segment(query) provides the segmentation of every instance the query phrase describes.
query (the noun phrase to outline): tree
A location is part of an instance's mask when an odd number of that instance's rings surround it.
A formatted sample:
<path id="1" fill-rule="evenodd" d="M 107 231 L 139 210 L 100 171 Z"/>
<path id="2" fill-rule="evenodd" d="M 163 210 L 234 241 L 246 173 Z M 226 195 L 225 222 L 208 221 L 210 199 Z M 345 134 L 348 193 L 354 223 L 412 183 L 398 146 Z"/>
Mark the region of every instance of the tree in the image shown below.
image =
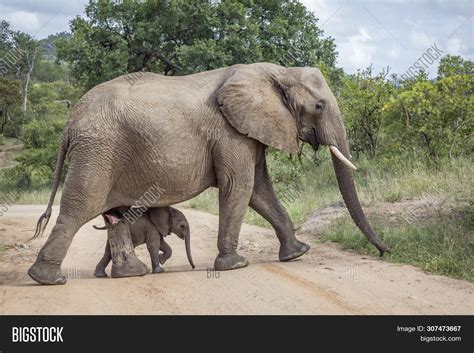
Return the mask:
<path id="1" fill-rule="evenodd" d="M 32 37 L 25 33 L 21 32 L 15 32 L 14 35 L 15 47 L 20 48 L 22 54 L 20 58 L 16 64 L 16 78 L 22 81 L 23 95 L 22 111 L 24 116 L 26 116 L 27 107 L 28 99 L 28 92 L 35 63 L 39 56 L 40 56 L 38 43 Z"/>
<path id="2" fill-rule="evenodd" d="M 21 82 L 0 77 L 0 105 L 2 120 L 0 131 L 2 134 L 5 126 L 9 120 L 9 110 L 13 107 L 20 104 L 22 99 L 21 88 Z"/>
<path id="3" fill-rule="evenodd" d="M 438 71 L 438 79 L 442 79 L 454 75 L 470 75 L 474 74 L 474 64 L 472 61 L 466 60 L 459 56 L 447 55 L 440 59 Z"/>
<path id="4" fill-rule="evenodd" d="M 339 102 L 345 121 L 352 149 L 356 154 L 365 153 L 371 158 L 375 158 L 379 145 L 379 138 L 385 106 L 388 103 L 390 95 L 394 92 L 394 87 L 386 78 L 388 74 L 388 69 L 377 75 L 373 75 L 372 68 L 370 67 L 362 71 L 358 71 L 356 75 L 352 76 L 347 76 L 342 79 L 342 86 L 339 95 Z"/>
<path id="5" fill-rule="evenodd" d="M 387 134 L 393 142 L 394 149 L 415 154 L 424 153 L 431 158 L 453 157 L 473 149 L 471 135 L 474 128 L 473 112 L 474 108 L 474 75 L 470 74 L 457 75 L 452 74 L 436 81 L 431 81 L 427 79 L 418 79 L 409 83 L 406 87 L 402 86 L 401 91 L 396 97 L 392 97 L 390 102 L 387 106 L 387 115 L 386 126 Z"/>
<path id="6" fill-rule="evenodd" d="M 24 117 L 26 116 L 28 97 L 28 92 L 32 76 L 36 61 L 40 58 L 41 54 L 37 41 L 27 34 L 19 31 L 12 31 L 9 23 L 3 20 L 0 24 L 0 54 L 2 58 L 0 65 L 1 75 L 11 79 L 21 80 L 22 84 L 23 102 L 21 107 Z"/>
<path id="7" fill-rule="evenodd" d="M 72 37 L 57 39 L 58 58 L 69 63 L 72 75 L 78 82 L 87 88 L 120 75 L 141 70 L 159 72 L 169 75 L 193 73 L 239 63 L 266 61 L 292 66 L 323 64 L 330 68 L 334 67 L 336 59 L 335 45 L 332 38 L 323 38 L 323 33 L 317 26 L 317 19 L 300 2 L 292 0 L 269 1 L 265 0 L 223 1 L 207 0 L 202 1 L 162 0 L 139 2 L 126 0 L 118 2 L 108 1 L 90 2 L 86 7 L 86 19 L 78 17 L 71 22 Z"/>

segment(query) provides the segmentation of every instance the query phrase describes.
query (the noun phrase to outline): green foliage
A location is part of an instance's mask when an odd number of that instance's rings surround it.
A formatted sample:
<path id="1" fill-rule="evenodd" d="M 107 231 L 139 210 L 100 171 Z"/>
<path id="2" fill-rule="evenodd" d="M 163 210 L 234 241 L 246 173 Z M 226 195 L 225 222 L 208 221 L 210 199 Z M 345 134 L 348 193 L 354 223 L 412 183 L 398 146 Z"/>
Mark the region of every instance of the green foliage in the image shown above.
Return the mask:
<path id="1" fill-rule="evenodd" d="M 37 188 L 49 184 L 53 176 L 59 147 L 60 137 L 71 106 L 80 94 L 79 90 L 62 81 L 57 81 L 50 83 L 43 83 L 37 82 L 32 84 L 30 94 L 30 103 L 29 114 L 32 118 L 22 127 L 20 137 L 25 149 L 15 160 L 17 164 L 13 167 L 4 170 L 2 177 L 4 187 L 24 189 Z"/>
<path id="2" fill-rule="evenodd" d="M 438 79 L 443 79 L 443 78 L 455 75 L 470 75 L 474 74 L 474 64 L 472 61 L 466 60 L 459 56 L 446 55 L 445 57 L 441 58 L 438 70 Z"/>
<path id="3" fill-rule="evenodd" d="M 379 148 L 380 141 L 379 137 L 381 130 L 385 106 L 395 89 L 392 83 L 386 79 L 387 71 L 374 76 L 371 66 L 353 76 L 347 76 L 342 79 L 342 86 L 339 93 L 339 103 L 344 117 L 349 139 L 351 144 L 351 148 L 357 156 L 362 153 L 374 158 Z"/>
<path id="4" fill-rule="evenodd" d="M 352 76 L 342 76 L 342 85 L 339 84 L 338 101 L 344 117 L 352 150 L 356 156 L 363 155 L 373 158 L 378 154 L 382 158 L 393 162 L 402 161 L 408 158 L 422 158 L 431 163 L 436 163 L 441 159 L 447 157 L 451 158 L 472 153 L 473 147 L 472 132 L 474 128 L 473 109 L 474 75 L 472 71 L 472 63 L 459 57 L 447 56 L 441 59 L 438 80 L 430 80 L 426 72 L 421 72 L 415 77 L 402 81 L 387 79 L 387 71 L 374 76 L 370 67 Z"/>
<path id="5" fill-rule="evenodd" d="M 10 108 L 20 103 L 22 98 L 21 89 L 21 82 L 16 80 L 11 80 L 1 77 L 0 78 L 0 107 L 5 108 Z"/>
<path id="6" fill-rule="evenodd" d="M 43 82 L 66 81 L 68 78 L 68 73 L 67 66 L 63 63 L 55 63 L 48 60 L 41 60 L 36 63 L 34 68 L 33 75 L 33 80 Z"/>
<path id="7" fill-rule="evenodd" d="M 61 134 L 64 126 L 65 121 L 62 119 L 50 119 L 46 121 L 44 120 L 33 120 L 24 127 L 22 135 L 22 141 L 27 149 L 41 149 L 53 145 L 53 147 L 57 147 L 58 142 L 58 138 Z"/>
<path id="8" fill-rule="evenodd" d="M 57 39 L 58 58 L 69 63 L 73 78 L 87 88 L 126 73 L 144 70 L 172 74 L 184 74 L 213 69 L 238 63 L 248 63 L 265 61 L 278 63 L 289 66 L 315 66 L 321 64 L 334 69 L 336 57 L 334 41 L 330 38 L 323 38 L 323 33 L 317 26 L 317 19 L 300 2 L 291 0 L 273 1 L 262 0 L 246 1 L 211 1 L 158 0 L 147 2 L 119 1 L 91 1 L 86 7 L 87 18 L 76 17 L 71 23 L 72 38 Z"/>
<path id="9" fill-rule="evenodd" d="M 65 122 L 65 116 L 61 112 L 57 115 L 43 120 L 34 119 L 24 126 L 21 139 L 26 149 L 24 150 L 22 154 L 15 159 L 19 163 L 19 167 L 25 173 L 32 175 L 33 174 L 41 180 L 51 180 L 54 174 L 57 156 L 59 148 L 60 139 Z M 67 109 L 63 107 L 58 111 Z"/>
<path id="10" fill-rule="evenodd" d="M 22 100 L 21 86 L 21 82 L 16 80 L 11 80 L 1 77 L 0 78 L 0 104 L 1 126 L 0 130 L 7 136 L 16 136 L 15 132 L 10 130 L 6 130 L 5 127 L 7 125 L 13 114 L 14 109 L 18 107 Z"/>
<path id="11" fill-rule="evenodd" d="M 401 151 L 413 155 L 420 155 L 435 159 L 460 155 L 467 152 L 471 152 L 473 148 L 471 134 L 474 127 L 473 117 L 474 101 L 474 75 L 450 75 L 436 81 L 422 80 L 415 82 L 410 82 L 408 90 L 403 87 L 397 96 L 391 98 L 386 106 L 387 112 L 386 127 L 389 150 Z"/>
<path id="12" fill-rule="evenodd" d="M 71 36 L 70 33 L 66 32 L 63 32 L 51 35 L 50 35 L 46 38 L 39 40 L 38 43 L 41 48 L 43 56 L 44 61 L 52 62 L 56 61 L 57 57 L 57 53 L 56 46 L 55 44 L 56 40 L 63 38 L 68 38 Z"/>
<path id="13" fill-rule="evenodd" d="M 37 41 L 28 34 L 20 31 L 13 31 L 8 22 L 2 21 L 0 27 L 0 55 L 6 64 L 1 67 L 2 72 L 0 73 L 4 78 L 17 81 L 18 88 L 14 90 L 16 96 L 19 88 L 21 92 L 21 103 L 15 98 L 15 104 L 8 108 L 8 123 L 4 130 L 5 136 L 18 137 L 21 130 L 21 126 L 28 120 L 28 96 L 30 84 L 33 78 L 33 74 L 35 70 L 35 65 L 42 60 L 42 51 Z M 4 107 L 0 107 L 5 112 Z"/>
<path id="14" fill-rule="evenodd" d="M 10 190 L 14 189 L 21 190 L 26 190 L 31 187 L 32 179 L 32 174 L 31 170 L 20 165 L 15 165 L 14 167 L 8 168 L 2 170 L 1 187 L 2 190 Z"/>

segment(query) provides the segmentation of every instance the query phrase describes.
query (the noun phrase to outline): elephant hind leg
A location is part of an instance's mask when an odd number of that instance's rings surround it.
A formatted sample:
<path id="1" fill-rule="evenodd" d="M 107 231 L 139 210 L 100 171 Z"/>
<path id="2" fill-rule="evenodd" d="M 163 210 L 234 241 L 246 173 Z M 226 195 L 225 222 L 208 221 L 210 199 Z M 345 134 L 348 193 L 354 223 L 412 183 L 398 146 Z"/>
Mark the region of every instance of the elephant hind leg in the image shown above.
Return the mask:
<path id="1" fill-rule="evenodd" d="M 266 165 L 264 153 L 261 153 L 256 168 L 254 187 L 249 205 L 272 225 L 281 244 L 279 254 L 280 261 L 288 261 L 296 258 L 306 253 L 310 249 L 309 245 L 300 241 L 295 237 L 293 224 L 287 212 L 278 199 L 276 194 L 273 189 Z"/>
<path id="2" fill-rule="evenodd" d="M 61 264 L 72 241 L 74 236 L 83 224 L 78 218 L 60 214 L 52 231 L 48 239 L 41 249 L 35 262 L 28 271 L 29 276 L 38 283 L 50 285 L 61 284 L 66 284 L 66 277 L 61 274 Z"/>
<path id="3" fill-rule="evenodd" d="M 75 165 L 71 163 L 63 190 L 59 214 L 54 227 L 47 240 L 39 252 L 35 262 L 28 271 L 29 276 L 40 284 L 62 284 L 66 283 L 66 278 L 61 273 L 61 265 L 63 261 L 75 235 L 80 227 L 104 211 L 101 207 L 105 204 L 107 197 L 107 189 L 99 185 L 90 185 L 93 183 L 87 181 L 93 180 L 93 171 L 83 170 L 79 173 L 76 172 Z M 108 180 L 107 176 L 103 175 L 104 179 L 98 180 Z M 99 199 L 100 203 L 96 203 Z"/>

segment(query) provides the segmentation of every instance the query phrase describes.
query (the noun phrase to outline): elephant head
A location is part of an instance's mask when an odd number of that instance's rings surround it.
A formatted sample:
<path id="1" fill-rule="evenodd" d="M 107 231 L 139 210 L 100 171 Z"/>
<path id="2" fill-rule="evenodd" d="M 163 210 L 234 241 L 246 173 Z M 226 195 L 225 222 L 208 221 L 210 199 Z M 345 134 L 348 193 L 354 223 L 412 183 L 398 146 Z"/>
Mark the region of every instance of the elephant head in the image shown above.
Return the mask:
<path id="1" fill-rule="evenodd" d="M 220 110 L 232 126 L 241 133 L 262 143 L 293 154 L 299 150 L 300 141 L 307 142 L 316 150 L 322 145 L 329 146 L 340 191 L 352 218 L 362 232 L 379 251 L 381 256 L 388 250 L 372 229 L 363 211 L 356 191 L 352 173 L 357 168 L 350 162 L 351 157 L 343 119 L 336 100 L 319 69 L 306 67 L 286 68 L 271 64 L 255 64 L 251 65 L 237 65 L 218 90 L 216 97 Z"/>
<path id="2" fill-rule="evenodd" d="M 192 258 L 190 244 L 190 227 L 186 218 L 182 212 L 172 207 L 159 207 L 150 209 L 150 218 L 156 227 L 159 233 L 163 236 L 169 235 L 171 233 L 176 234 L 180 239 L 184 239 L 187 258 L 192 267 L 195 268 Z"/>

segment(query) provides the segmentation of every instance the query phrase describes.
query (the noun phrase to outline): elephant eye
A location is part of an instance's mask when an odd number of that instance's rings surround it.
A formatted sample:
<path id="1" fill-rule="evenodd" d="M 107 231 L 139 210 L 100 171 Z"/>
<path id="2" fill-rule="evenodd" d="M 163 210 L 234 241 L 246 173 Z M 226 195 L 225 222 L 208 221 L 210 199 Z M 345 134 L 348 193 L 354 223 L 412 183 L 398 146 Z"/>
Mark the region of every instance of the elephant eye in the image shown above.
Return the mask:
<path id="1" fill-rule="evenodd" d="M 325 108 L 325 104 L 324 101 L 318 101 L 315 106 L 316 110 L 317 113 L 321 113 L 323 112 Z"/>
<path id="2" fill-rule="evenodd" d="M 180 226 L 180 228 L 184 228 L 185 227 L 182 223 Z"/>

